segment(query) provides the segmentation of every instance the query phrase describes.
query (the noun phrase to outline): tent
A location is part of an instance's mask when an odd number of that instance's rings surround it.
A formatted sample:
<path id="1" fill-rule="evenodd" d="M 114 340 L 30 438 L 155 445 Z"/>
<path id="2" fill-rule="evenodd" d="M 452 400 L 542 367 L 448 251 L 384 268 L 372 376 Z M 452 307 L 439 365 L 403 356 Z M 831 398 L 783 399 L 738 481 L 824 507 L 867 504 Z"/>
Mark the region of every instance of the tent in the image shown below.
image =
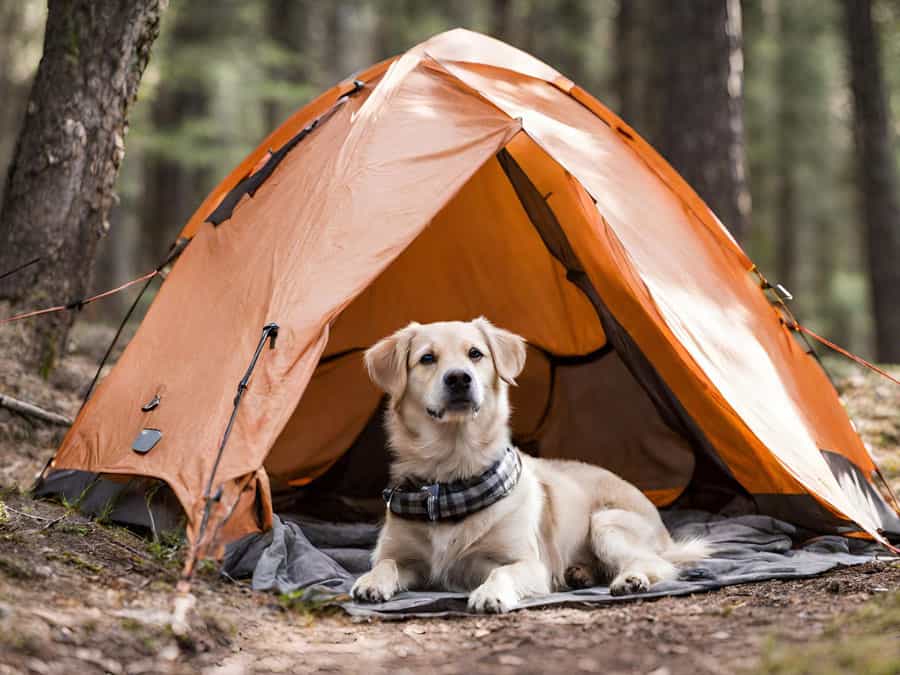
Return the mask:
<path id="1" fill-rule="evenodd" d="M 273 502 L 320 486 L 361 496 L 377 496 L 386 460 L 380 422 L 381 395 L 367 379 L 360 354 L 375 341 L 407 323 L 484 316 L 528 339 L 528 365 L 513 393 L 515 442 L 538 456 L 576 458 L 607 466 L 635 483 L 659 506 L 743 500 L 747 508 L 801 525 L 809 530 L 886 540 L 900 534 L 900 517 L 826 374 L 753 263 L 692 189 L 635 131 L 582 89 L 543 62 L 491 38 L 461 29 L 443 33 L 326 91 L 283 123 L 212 192 L 180 233 L 181 252 L 127 350 L 81 411 L 43 477 L 41 490 L 68 492 L 159 529 L 166 513 L 184 514 L 193 558 L 221 555 L 224 545 L 272 526 Z"/>

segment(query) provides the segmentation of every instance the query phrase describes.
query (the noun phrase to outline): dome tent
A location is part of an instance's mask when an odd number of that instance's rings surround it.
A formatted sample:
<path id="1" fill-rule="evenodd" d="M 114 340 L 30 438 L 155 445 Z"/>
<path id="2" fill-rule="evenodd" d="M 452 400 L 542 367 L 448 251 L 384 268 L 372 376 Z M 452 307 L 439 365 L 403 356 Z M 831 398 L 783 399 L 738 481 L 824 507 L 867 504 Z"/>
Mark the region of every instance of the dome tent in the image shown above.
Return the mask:
<path id="1" fill-rule="evenodd" d="M 577 458 L 607 466 L 638 485 L 659 506 L 671 504 L 701 482 L 742 494 L 759 511 L 819 531 L 869 536 L 880 541 L 900 534 L 900 517 L 877 490 L 877 471 L 825 374 L 777 303 L 772 304 L 756 268 L 704 203 L 665 161 L 626 124 L 571 81 L 527 54 L 480 34 L 454 29 L 325 92 L 281 125 L 210 194 L 180 234 L 186 245 L 131 343 L 76 419 L 40 482 L 39 491 L 80 495 L 86 504 L 114 500 L 114 515 L 160 527 L 167 514 L 183 512 L 192 549 L 187 565 L 246 535 L 271 528 L 274 497 L 300 490 L 349 465 L 376 473 L 385 453 L 370 452 L 381 396 L 364 374 L 361 351 L 409 321 L 469 319 L 481 314 L 528 339 L 528 361 L 514 395 L 513 435 L 522 449 L 540 456 Z M 248 379 L 238 408 L 233 395 L 246 372 Z"/>

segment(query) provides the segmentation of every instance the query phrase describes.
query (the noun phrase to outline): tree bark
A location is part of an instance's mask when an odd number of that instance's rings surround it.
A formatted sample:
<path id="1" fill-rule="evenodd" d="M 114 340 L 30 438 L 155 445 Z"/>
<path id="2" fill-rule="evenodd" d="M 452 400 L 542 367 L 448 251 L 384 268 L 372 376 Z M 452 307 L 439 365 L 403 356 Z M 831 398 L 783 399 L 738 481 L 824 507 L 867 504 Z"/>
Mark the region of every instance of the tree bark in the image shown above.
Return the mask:
<path id="1" fill-rule="evenodd" d="M 858 166 L 856 174 L 864 226 L 865 247 L 868 258 L 870 292 L 875 328 L 876 359 L 885 362 L 900 363 L 900 204 L 898 200 L 897 170 L 893 153 L 890 112 L 883 77 L 877 30 L 873 22 L 871 0 L 844 0 L 844 24 L 850 64 L 850 83 L 853 94 L 854 136 Z"/>
<path id="2" fill-rule="evenodd" d="M 22 309 L 81 299 L 88 290 L 97 243 L 107 230 L 107 216 L 113 197 L 113 187 L 123 155 L 128 109 L 136 95 L 166 0 L 49 0 L 44 50 L 28 103 L 25 124 L 19 137 L 0 215 L 0 270 L 11 269 L 23 261 L 40 256 L 40 264 L 0 281 L 0 310 Z M 63 353 L 69 329 L 74 321 L 73 312 L 63 312 L 4 327 L 0 333 L 0 348 L 46 373 Z"/>
<path id="3" fill-rule="evenodd" d="M 739 0 L 695 0 L 685 1 L 655 0 L 662 24 L 660 59 L 665 74 L 661 81 L 663 103 L 659 145 L 663 154 L 695 189 L 739 241 L 746 236 L 749 218 L 750 198 L 747 186 L 743 140 L 742 91 L 743 67 L 740 4 Z"/>

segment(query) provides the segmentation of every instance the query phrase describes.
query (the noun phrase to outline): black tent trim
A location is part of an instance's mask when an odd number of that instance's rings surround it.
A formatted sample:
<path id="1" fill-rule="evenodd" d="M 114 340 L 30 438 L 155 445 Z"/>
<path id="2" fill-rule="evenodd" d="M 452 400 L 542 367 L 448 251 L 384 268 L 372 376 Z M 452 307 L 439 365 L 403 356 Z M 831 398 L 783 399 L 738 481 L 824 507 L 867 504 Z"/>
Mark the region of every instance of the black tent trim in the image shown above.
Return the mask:
<path id="1" fill-rule="evenodd" d="M 216 227 L 232 217 L 234 209 L 244 196 L 248 195 L 252 198 L 261 186 L 265 183 L 285 157 L 303 140 L 319 126 L 330 119 L 346 100 L 363 89 L 364 83 L 355 79 L 353 89 L 339 97 L 329 109 L 317 117 L 276 151 L 270 152 L 265 164 L 258 170 L 249 174 L 227 193 L 220 203 L 205 220 Z"/>

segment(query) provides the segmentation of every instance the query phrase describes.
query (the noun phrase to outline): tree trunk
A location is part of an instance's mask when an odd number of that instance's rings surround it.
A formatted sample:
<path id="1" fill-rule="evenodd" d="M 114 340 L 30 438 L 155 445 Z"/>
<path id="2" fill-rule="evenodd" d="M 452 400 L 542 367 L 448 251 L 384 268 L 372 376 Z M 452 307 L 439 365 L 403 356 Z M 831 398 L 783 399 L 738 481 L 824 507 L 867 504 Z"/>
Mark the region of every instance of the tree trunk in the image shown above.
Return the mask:
<path id="1" fill-rule="evenodd" d="M 149 149 L 143 157 L 142 186 L 138 219 L 140 225 L 138 234 L 140 270 L 154 266 L 164 258 L 178 233 L 203 198 L 208 169 L 192 167 L 185 162 L 158 150 Z M 192 120 L 204 119 L 208 112 L 208 96 L 202 82 L 183 82 L 173 78 L 161 83 L 152 107 L 151 116 L 153 127 L 156 132 L 176 134 L 181 127 Z"/>
<path id="2" fill-rule="evenodd" d="M 17 46 L 15 37 L 22 30 L 24 6 L 16 1 L 0 7 L 0 100 L 3 104 L 0 108 L 0 175 L 2 175 L 11 155 L 13 142 L 18 132 L 24 105 L 24 96 L 20 95 L 20 85 L 14 76 L 14 70 L 17 64 L 16 55 Z M 0 180 L 0 203 L 2 200 L 5 184 Z"/>
<path id="3" fill-rule="evenodd" d="M 302 84 L 308 80 L 307 63 L 309 56 L 308 20 L 309 8 L 305 0 L 268 0 L 266 8 L 266 30 L 270 39 L 280 50 L 278 64 L 272 68 L 269 76 L 276 84 L 281 85 L 285 83 Z M 272 98 L 264 101 L 264 109 L 268 130 L 274 130 L 292 111 L 297 109 L 300 101 L 293 101 L 288 105 L 282 100 Z"/>
<path id="4" fill-rule="evenodd" d="M 614 26 L 615 46 L 614 86 L 618 101 L 618 114 L 654 146 L 659 144 L 662 118 L 663 94 L 666 72 L 660 43 L 666 37 L 664 17 L 660 16 L 659 4 L 661 0 L 620 0 Z"/>
<path id="5" fill-rule="evenodd" d="M 593 29 L 593 17 L 588 3 L 581 0 L 559 0 L 553 9 L 552 16 L 547 18 L 544 34 L 544 48 L 540 56 L 552 66 L 585 89 L 597 93 L 598 82 L 590 81 L 586 63 L 589 49 L 593 47 L 591 43 L 591 33 Z"/>
<path id="6" fill-rule="evenodd" d="M 162 0 L 49 0 L 43 56 L 30 95 L 25 123 L 19 138 L 0 215 L 0 271 L 40 256 L 40 264 L 0 281 L 0 307 L 22 309 L 81 299 L 88 288 L 97 242 L 105 234 L 115 181 L 123 155 L 128 109 L 135 97 L 154 40 L 158 34 Z M 62 312 L 0 328 L 0 349 L 46 372 L 63 353 L 74 313 Z"/>
<path id="7" fill-rule="evenodd" d="M 796 204 L 798 190 L 796 173 L 799 156 L 797 145 L 803 130 L 799 128 L 803 121 L 798 109 L 798 100 L 802 94 L 795 87 L 802 84 L 795 81 L 794 72 L 798 71 L 803 75 L 802 69 L 794 66 L 801 63 L 804 55 L 797 51 L 806 47 L 794 44 L 798 37 L 797 22 L 800 18 L 792 5 L 788 3 L 779 3 L 778 56 L 776 71 L 776 122 L 774 131 L 778 140 L 775 157 L 775 171 L 777 183 L 775 187 L 775 245 L 775 280 L 793 293 L 801 291 L 796 285 L 797 273 L 798 222 Z"/>
<path id="8" fill-rule="evenodd" d="M 743 138 L 741 17 L 739 0 L 698 0 L 682 1 L 656 0 L 656 5 L 662 24 L 660 61 L 666 73 L 661 81 L 663 102 L 659 144 L 663 154 L 696 190 L 738 240 L 745 238 L 749 220 L 750 198 L 746 182 Z"/>
<path id="9" fill-rule="evenodd" d="M 639 92 L 637 83 L 636 52 L 636 19 L 635 2 L 631 0 L 620 0 L 615 20 L 615 42 L 614 46 L 615 59 L 614 84 L 618 101 L 618 115 L 630 124 L 636 124 L 636 117 L 639 106 Z"/>
<path id="10" fill-rule="evenodd" d="M 205 2 L 180 6 L 162 54 L 162 75 L 150 113 L 153 132 L 164 137 L 176 138 L 194 123 L 208 120 L 210 100 L 208 75 L 200 69 L 192 68 L 192 51 L 212 44 L 225 28 L 222 21 L 216 22 L 215 12 Z M 142 270 L 156 265 L 164 258 L 178 233 L 203 198 L 208 187 L 209 168 L 191 163 L 183 150 L 173 151 L 171 142 L 149 148 L 142 157 L 142 188 L 139 200 L 139 262 Z"/>
<path id="11" fill-rule="evenodd" d="M 512 4 L 511 0 L 491 0 L 490 5 L 489 24 L 488 31 L 491 36 L 503 41 L 510 41 L 512 30 Z"/>
<path id="12" fill-rule="evenodd" d="M 854 104 L 854 139 L 856 148 L 858 189 L 864 223 L 865 246 L 868 257 L 870 291 L 875 327 L 876 358 L 884 362 L 900 363 L 900 205 L 897 193 L 898 186 L 895 159 L 893 154 L 890 112 L 883 79 L 878 37 L 872 16 L 871 0 L 844 0 L 845 26 L 850 65 L 850 78 Z"/>

